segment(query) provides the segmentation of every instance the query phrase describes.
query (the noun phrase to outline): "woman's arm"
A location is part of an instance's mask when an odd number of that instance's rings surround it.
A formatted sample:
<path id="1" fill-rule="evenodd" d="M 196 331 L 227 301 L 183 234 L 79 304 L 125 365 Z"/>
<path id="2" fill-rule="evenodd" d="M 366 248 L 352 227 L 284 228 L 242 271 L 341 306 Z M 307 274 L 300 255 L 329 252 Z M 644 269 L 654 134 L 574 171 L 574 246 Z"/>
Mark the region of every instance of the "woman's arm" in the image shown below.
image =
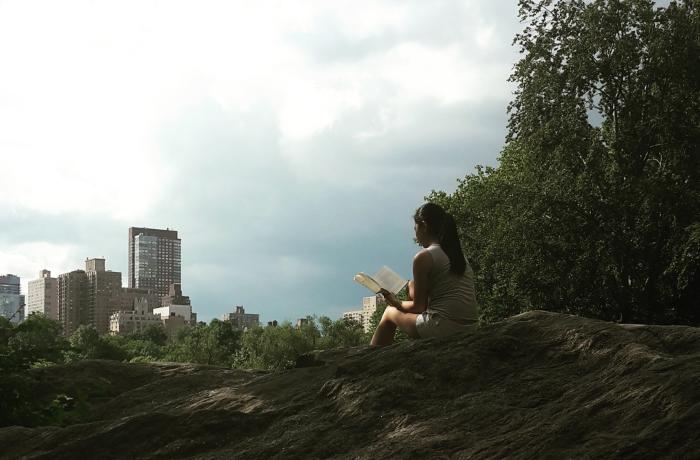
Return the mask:
<path id="1" fill-rule="evenodd" d="M 432 257 L 427 250 L 422 250 L 414 257 L 413 264 L 413 300 L 400 301 L 392 294 L 387 291 L 382 292 L 388 304 L 393 306 L 402 311 L 407 312 L 420 314 L 427 309 L 429 285 L 429 273 L 432 266 Z"/>

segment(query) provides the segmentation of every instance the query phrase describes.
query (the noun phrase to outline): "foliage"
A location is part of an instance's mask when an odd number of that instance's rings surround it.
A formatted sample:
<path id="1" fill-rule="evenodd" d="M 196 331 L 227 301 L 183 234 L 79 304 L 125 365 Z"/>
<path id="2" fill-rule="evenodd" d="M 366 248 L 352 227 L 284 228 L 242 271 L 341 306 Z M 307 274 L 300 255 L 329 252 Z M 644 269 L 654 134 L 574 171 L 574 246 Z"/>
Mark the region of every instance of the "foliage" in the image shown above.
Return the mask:
<path id="1" fill-rule="evenodd" d="M 126 359 L 128 355 L 124 349 L 120 345 L 119 341 L 111 338 L 109 336 L 101 337 L 97 331 L 93 326 L 81 325 L 76 330 L 70 337 L 70 348 L 65 355 L 67 361 L 75 361 L 83 359 L 98 359 L 121 360 Z"/>
<path id="2" fill-rule="evenodd" d="M 180 330 L 176 339 L 167 348 L 165 355 L 165 360 L 227 366 L 232 365 L 235 353 L 239 346 L 241 331 L 236 330 L 231 322 L 214 320 L 210 324 L 200 323 L 193 327 Z"/>
<path id="3" fill-rule="evenodd" d="M 356 322 L 344 319 L 334 321 L 327 317 L 307 316 L 306 321 L 297 327 L 292 326 L 288 321 L 276 326 L 258 327 L 247 331 L 243 335 L 240 349 L 236 355 L 234 366 L 243 368 L 280 369 L 293 367 L 299 357 L 314 350 L 354 346 L 367 343 L 362 326 Z"/>
<path id="4" fill-rule="evenodd" d="M 27 373 L 30 367 L 38 363 L 45 365 L 61 362 L 63 352 L 67 347 L 67 342 L 60 334 L 61 328 L 60 324 L 41 315 L 30 315 L 25 321 L 15 326 L 4 317 L 0 317 L 0 415 L 1 425 L 12 424 L 33 425 L 44 419 L 40 402 L 34 398 L 38 385 Z"/>
<path id="5" fill-rule="evenodd" d="M 18 365 L 23 368 L 30 366 L 38 362 L 60 362 L 62 358 L 62 353 L 67 347 L 67 342 L 61 335 L 61 324 L 42 315 L 33 314 L 28 316 L 26 320 L 16 326 L 7 340 L 7 346 L 13 357 L 18 360 Z"/>
<path id="6" fill-rule="evenodd" d="M 319 323 L 321 339 L 319 344 L 321 349 L 327 349 L 362 345 L 367 343 L 362 324 L 352 320 L 344 318 L 334 321 L 322 315 L 319 319 Z"/>
<path id="7" fill-rule="evenodd" d="M 285 322 L 277 326 L 258 327 L 250 330 L 244 334 L 240 350 L 236 358 L 236 367 L 271 369 L 280 369 L 293 367 L 298 357 L 314 349 L 320 335 L 313 319 L 300 328 L 293 327 L 290 322 Z"/>
<path id="8" fill-rule="evenodd" d="M 276 327 L 254 328 L 245 332 L 236 329 L 231 322 L 217 320 L 182 329 L 172 340 L 168 340 L 163 327 L 157 326 L 123 336 L 100 335 L 94 327 L 82 324 L 67 340 L 61 335 L 60 323 L 33 314 L 24 322 L 16 326 L 0 316 L 0 418 L 5 423 L 32 425 L 40 423 L 61 423 L 72 418 L 81 407 L 79 391 L 74 394 L 58 394 L 42 403 L 37 396 L 41 384 L 29 371 L 31 367 L 44 366 L 87 359 L 105 359 L 135 362 L 145 362 L 163 360 L 222 366 L 268 369 L 281 369 L 293 366 L 300 356 L 315 349 L 351 346 L 365 343 L 361 325 L 345 320 L 333 321 L 326 317 L 308 317 L 306 322 L 295 328 L 288 322 Z"/>
<path id="9" fill-rule="evenodd" d="M 510 79 L 518 85 L 510 107 L 509 134 L 498 168 L 481 168 L 461 181 L 455 193 L 434 192 L 428 199 L 444 204 L 456 217 L 466 251 L 477 274 L 477 287 L 485 319 L 493 320 L 528 309 L 538 308 L 628 322 L 699 324 L 700 276 L 698 272 L 700 229 L 700 80 L 700 7 L 696 1 L 671 2 L 668 8 L 656 8 L 647 0 L 613 1 L 520 1 L 520 17 L 526 27 L 515 39 L 523 54 Z"/>

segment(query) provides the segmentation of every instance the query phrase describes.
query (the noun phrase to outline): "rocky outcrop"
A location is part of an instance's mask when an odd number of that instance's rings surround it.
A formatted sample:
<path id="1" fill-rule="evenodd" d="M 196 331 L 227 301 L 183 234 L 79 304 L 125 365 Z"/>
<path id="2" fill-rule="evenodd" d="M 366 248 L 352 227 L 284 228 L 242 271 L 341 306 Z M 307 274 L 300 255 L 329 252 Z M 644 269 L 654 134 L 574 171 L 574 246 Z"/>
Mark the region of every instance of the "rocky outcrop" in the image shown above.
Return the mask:
<path id="1" fill-rule="evenodd" d="M 61 390 L 70 390 L 69 376 L 73 376 L 73 389 L 83 391 L 89 408 L 81 422 L 63 427 L 9 427 L 0 429 L 1 458 L 63 459 L 92 458 L 168 459 L 173 458 L 568 458 L 700 458 L 700 329 L 680 326 L 623 325 L 539 311 L 522 314 L 496 324 L 479 326 L 457 337 L 406 342 L 379 349 L 364 347 L 317 353 L 299 361 L 302 367 L 282 372 L 255 372 L 176 364 L 129 364 L 95 361 L 41 370 L 50 382 L 52 373 L 60 374 Z M 101 378 L 99 386 L 90 383 Z"/>

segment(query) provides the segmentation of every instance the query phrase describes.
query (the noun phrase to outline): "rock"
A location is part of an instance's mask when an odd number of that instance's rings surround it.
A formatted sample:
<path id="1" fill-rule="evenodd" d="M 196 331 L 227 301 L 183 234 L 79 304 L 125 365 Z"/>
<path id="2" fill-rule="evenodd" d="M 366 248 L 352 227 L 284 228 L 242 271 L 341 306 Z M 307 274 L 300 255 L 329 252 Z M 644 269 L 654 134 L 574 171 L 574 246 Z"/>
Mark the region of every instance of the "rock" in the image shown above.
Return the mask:
<path id="1" fill-rule="evenodd" d="M 53 372 L 66 382 L 72 376 L 89 391 L 98 392 L 83 423 L 62 427 L 0 428 L 1 457 L 34 459 L 117 458 L 421 458 L 700 458 L 700 329 L 680 326 L 624 325 L 534 310 L 491 325 L 483 325 L 454 337 L 406 342 L 383 348 L 359 347 L 311 354 L 298 363 L 301 367 L 281 372 L 254 372 L 185 364 L 130 364 L 102 361 L 41 369 L 49 383 Z M 99 377 L 110 381 L 109 392 L 104 386 L 85 383 Z"/>

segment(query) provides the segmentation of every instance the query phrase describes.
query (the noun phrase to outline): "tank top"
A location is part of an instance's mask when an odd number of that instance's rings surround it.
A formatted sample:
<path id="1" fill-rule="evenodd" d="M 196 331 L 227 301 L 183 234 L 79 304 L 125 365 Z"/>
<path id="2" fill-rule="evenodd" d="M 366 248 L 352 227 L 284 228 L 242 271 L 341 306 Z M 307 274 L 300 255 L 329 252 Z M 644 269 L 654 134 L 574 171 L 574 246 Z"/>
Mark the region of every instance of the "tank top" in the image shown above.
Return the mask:
<path id="1" fill-rule="evenodd" d="M 427 248 L 433 259 L 433 264 L 429 274 L 429 287 L 427 312 L 462 324 L 478 320 L 478 307 L 475 295 L 473 270 L 467 260 L 464 275 L 456 275 L 450 272 L 450 263 L 448 257 L 439 244 L 433 244 Z"/>

